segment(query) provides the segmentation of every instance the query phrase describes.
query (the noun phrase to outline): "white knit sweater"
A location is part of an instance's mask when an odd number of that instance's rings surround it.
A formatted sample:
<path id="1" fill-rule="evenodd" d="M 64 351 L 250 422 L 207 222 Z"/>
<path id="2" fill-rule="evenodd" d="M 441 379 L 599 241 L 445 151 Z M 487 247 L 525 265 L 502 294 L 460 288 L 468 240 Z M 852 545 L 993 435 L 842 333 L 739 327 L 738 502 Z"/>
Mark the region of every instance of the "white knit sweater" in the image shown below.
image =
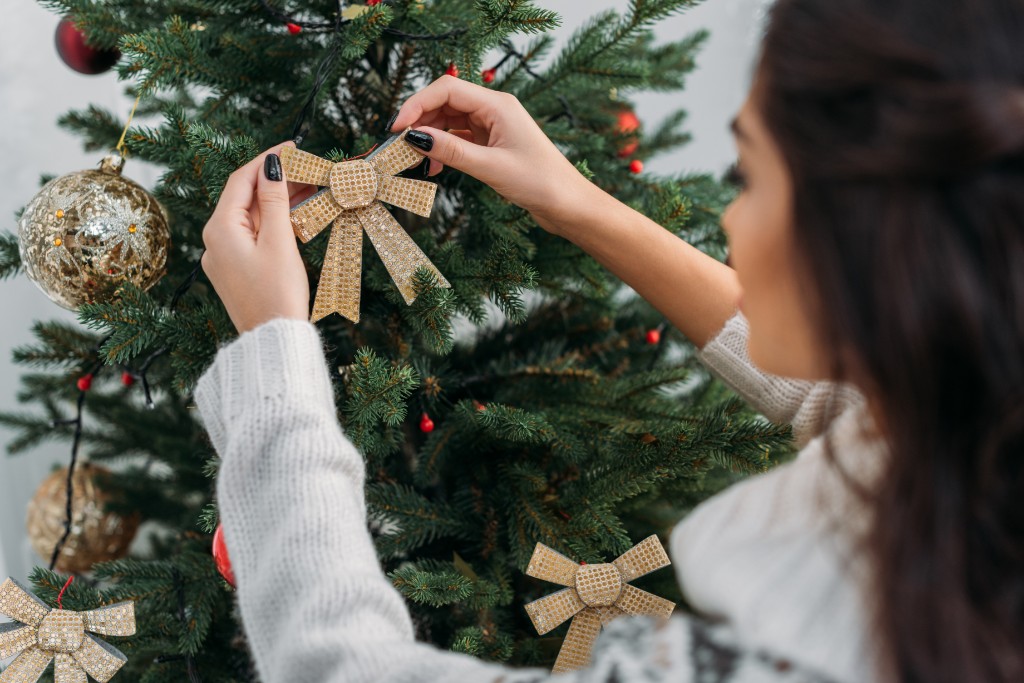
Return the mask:
<path id="1" fill-rule="evenodd" d="M 860 683 L 870 680 L 862 584 L 843 573 L 842 536 L 829 529 L 814 492 L 824 492 L 824 503 L 848 506 L 839 487 L 823 464 L 821 437 L 813 434 L 832 384 L 789 380 L 763 374 L 751 364 L 746 350 L 747 322 L 738 311 L 698 354 L 707 367 L 774 422 L 792 422 L 801 452 L 794 461 L 741 481 L 696 507 L 672 532 L 668 550 L 685 596 L 702 614 L 696 617 L 677 610 L 666 623 L 643 617 L 620 617 L 600 633 L 589 669 L 556 676 L 541 668 L 512 668 L 417 642 L 405 600 L 382 572 L 367 525 L 364 497 L 364 460 L 338 424 L 334 389 L 318 328 L 311 322 L 279 318 L 265 323 L 224 345 L 198 382 L 194 397 L 213 446 L 222 458 L 216 488 L 225 537 L 236 579 L 239 612 L 262 683 L 521 683 L 527 681 L 672 681 L 676 683 L 782 681 Z M 844 414 L 829 427 L 840 455 L 864 472 L 879 454 L 854 428 L 868 420 L 861 395 L 846 386 L 838 387 Z M 846 509 L 845 520 L 865 518 Z"/>

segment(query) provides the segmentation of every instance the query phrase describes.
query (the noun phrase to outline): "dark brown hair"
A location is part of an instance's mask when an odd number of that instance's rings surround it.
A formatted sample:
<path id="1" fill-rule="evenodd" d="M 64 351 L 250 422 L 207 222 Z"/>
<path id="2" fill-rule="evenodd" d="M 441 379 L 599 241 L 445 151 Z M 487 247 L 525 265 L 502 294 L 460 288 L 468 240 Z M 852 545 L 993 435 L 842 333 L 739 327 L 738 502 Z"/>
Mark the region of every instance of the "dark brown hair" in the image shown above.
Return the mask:
<path id="1" fill-rule="evenodd" d="M 770 13 L 758 66 L 754 102 L 793 176 L 794 242 L 808 299 L 826 348 L 836 349 L 832 377 L 871 386 L 870 399 L 882 417 L 889 456 L 884 475 L 868 496 L 875 517 L 861 549 L 870 559 L 876 587 L 870 596 L 880 680 L 931 683 L 1003 683 L 1024 681 L 1024 0 L 778 0 Z"/>

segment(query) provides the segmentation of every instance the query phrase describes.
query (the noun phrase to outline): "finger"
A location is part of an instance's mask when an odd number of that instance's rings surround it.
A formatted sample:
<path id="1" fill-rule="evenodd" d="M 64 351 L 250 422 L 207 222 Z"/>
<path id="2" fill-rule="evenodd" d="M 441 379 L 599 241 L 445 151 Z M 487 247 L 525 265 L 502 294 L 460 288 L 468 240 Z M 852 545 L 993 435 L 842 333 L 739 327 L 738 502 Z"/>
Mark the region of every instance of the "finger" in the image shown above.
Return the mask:
<path id="1" fill-rule="evenodd" d="M 478 145 L 455 134 L 428 127 L 422 127 L 415 130 L 428 135 L 431 140 L 429 151 L 413 146 L 420 153 L 439 163 L 465 172 L 485 182 L 494 177 L 500 165 L 504 150 Z M 436 174 L 433 161 L 431 167 L 432 175 Z"/>
<path id="2" fill-rule="evenodd" d="M 449 133 L 462 139 L 469 143 L 476 143 L 480 142 L 471 130 L 448 130 Z M 428 177 L 432 177 L 437 175 L 444 169 L 444 164 L 434 159 L 429 159 L 429 164 Z"/>
<path id="3" fill-rule="evenodd" d="M 294 183 L 289 182 L 290 206 L 294 207 L 318 192 L 320 188 L 314 185 Z"/>
<path id="4" fill-rule="evenodd" d="M 264 158 L 264 164 L 258 175 L 256 191 L 256 203 L 259 209 L 260 221 L 258 228 L 258 245 L 269 244 L 273 249 L 290 243 L 294 247 L 294 235 L 289 217 L 290 201 L 288 187 L 279 155 L 270 151 Z"/>
<path id="5" fill-rule="evenodd" d="M 222 192 L 215 211 L 222 208 L 226 211 L 241 209 L 248 210 L 253 203 L 258 176 L 260 175 L 266 156 L 271 153 L 279 154 L 281 149 L 286 146 L 294 146 L 294 142 L 289 140 L 268 149 L 233 172 L 230 176 Z"/>
<path id="6" fill-rule="evenodd" d="M 408 99 L 402 106 L 391 130 L 399 130 L 416 125 L 424 115 L 449 106 L 452 113 L 461 113 L 480 120 L 493 112 L 499 100 L 494 91 L 452 76 L 444 75 Z"/>

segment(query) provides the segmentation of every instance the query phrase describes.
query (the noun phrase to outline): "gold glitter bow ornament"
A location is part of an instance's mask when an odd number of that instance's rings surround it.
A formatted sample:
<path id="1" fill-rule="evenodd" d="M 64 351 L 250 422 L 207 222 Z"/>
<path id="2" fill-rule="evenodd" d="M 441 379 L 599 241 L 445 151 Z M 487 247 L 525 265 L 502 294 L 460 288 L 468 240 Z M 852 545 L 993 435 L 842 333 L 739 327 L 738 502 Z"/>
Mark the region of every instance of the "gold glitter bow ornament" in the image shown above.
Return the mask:
<path id="1" fill-rule="evenodd" d="M 51 661 L 55 660 L 54 683 L 88 683 L 87 674 L 102 683 L 108 682 L 127 661 L 126 656 L 114 647 L 91 635 L 87 631 L 103 635 L 130 636 L 136 632 L 134 601 L 125 601 L 85 612 L 51 608 L 9 577 L 0 587 L 0 613 L 15 619 L 15 623 L 0 624 L 0 659 L 19 655 L 0 675 L 0 683 L 36 683 Z"/>
<path id="2" fill-rule="evenodd" d="M 364 229 L 407 304 L 411 304 L 416 298 L 413 282 L 414 271 L 421 265 L 433 270 L 441 286 L 450 287 L 449 283 L 403 229 L 381 202 L 402 208 L 424 217 L 430 217 L 437 184 L 395 176 L 424 159 L 405 140 L 407 130 L 391 138 L 365 158 L 334 163 L 290 146 L 282 148 L 280 155 L 287 181 L 314 184 L 324 188 L 292 209 L 290 216 L 294 233 L 305 243 L 333 222 L 311 318 L 312 323 L 335 311 L 354 322 L 359 322 L 361 276 L 362 234 Z"/>
<path id="3" fill-rule="evenodd" d="M 623 615 L 660 617 L 668 620 L 676 604 L 628 584 L 628 582 L 671 563 L 656 534 L 651 535 L 610 563 L 580 565 L 541 543 L 537 543 L 526 572 L 530 576 L 569 587 L 526 604 L 525 608 L 538 632 L 542 634 L 549 632 L 571 617 L 572 621 L 553 668 L 553 674 L 577 670 L 588 666 L 592 648 L 602 626 Z"/>

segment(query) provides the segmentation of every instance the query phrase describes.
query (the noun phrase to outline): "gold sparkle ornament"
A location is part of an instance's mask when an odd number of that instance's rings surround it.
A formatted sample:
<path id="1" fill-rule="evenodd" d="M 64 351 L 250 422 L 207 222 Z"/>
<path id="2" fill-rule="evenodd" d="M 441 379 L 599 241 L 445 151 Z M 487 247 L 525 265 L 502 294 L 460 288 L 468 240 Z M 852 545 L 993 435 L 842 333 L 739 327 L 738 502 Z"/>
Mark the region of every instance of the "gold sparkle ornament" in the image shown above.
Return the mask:
<path id="1" fill-rule="evenodd" d="M 85 612 L 52 609 L 10 577 L 0 586 L 0 613 L 16 621 L 0 625 L 0 660 L 18 655 L 0 675 L 0 683 L 36 683 L 50 662 L 55 660 L 54 683 L 87 683 L 87 675 L 102 683 L 107 683 L 127 661 L 126 656 L 116 648 L 92 635 L 130 636 L 136 633 L 134 601 L 124 601 Z"/>
<path id="2" fill-rule="evenodd" d="M 99 168 L 66 174 L 47 182 L 27 205 L 18 222 L 19 253 L 27 275 L 52 301 L 69 310 L 75 310 L 83 303 L 116 301 L 118 287 L 127 280 L 147 291 L 166 273 L 166 263 L 171 243 L 166 213 L 154 197 L 140 185 L 121 175 L 125 158 L 108 154 L 99 164 Z"/>
<path id="3" fill-rule="evenodd" d="M 580 565 L 542 543 L 537 543 L 526 572 L 530 576 L 566 586 L 563 590 L 526 604 L 525 608 L 538 633 L 545 634 L 572 617 L 571 624 L 552 670 L 555 674 L 584 668 L 589 664 L 592 648 L 602 626 L 621 616 L 651 616 L 668 620 L 676 604 L 632 586 L 629 582 L 671 563 L 657 535 L 650 535 L 611 563 Z"/>
<path id="4" fill-rule="evenodd" d="M 54 568 L 60 572 L 73 573 L 90 571 L 94 563 L 119 559 L 127 554 L 141 522 L 141 515 L 137 512 L 130 515 L 120 515 L 105 509 L 109 500 L 121 498 L 122 494 L 108 483 L 113 472 L 102 466 L 84 460 L 78 464 L 72 476 L 73 493 L 72 502 L 71 533 L 62 546 Z M 30 542 L 40 557 L 49 560 L 57 543 L 64 533 L 67 514 L 67 483 L 68 467 L 64 466 L 49 474 L 40 485 L 27 506 L 26 526 Z"/>
<path id="5" fill-rule="evenodd" d="M 440 286 L 451 287 L 449 283 L 384 206 L 382 202 L 402 208 L 424 217 L 429 217 L 436 192 L 436 183 L 397 177 L 399 173 L 421 162 L 423 157 L 405 141 L 407 130 L 391 138 L 365 158 L 334 163 L 290 146 L 282 148 L 280 156 L 288 181 L 318 185 L 323 189 L 293 208 L 290 215 L 293 231 L 302 242 L 307 242 L 333 223 L 310 321 L 314 322 L 334 312 L 359 323 L 361 279 L 362 236 L 364 229 L 408 306 L 416 299 L 412 276 L 418 267 L 425 266 L 434 272 Z"/>

